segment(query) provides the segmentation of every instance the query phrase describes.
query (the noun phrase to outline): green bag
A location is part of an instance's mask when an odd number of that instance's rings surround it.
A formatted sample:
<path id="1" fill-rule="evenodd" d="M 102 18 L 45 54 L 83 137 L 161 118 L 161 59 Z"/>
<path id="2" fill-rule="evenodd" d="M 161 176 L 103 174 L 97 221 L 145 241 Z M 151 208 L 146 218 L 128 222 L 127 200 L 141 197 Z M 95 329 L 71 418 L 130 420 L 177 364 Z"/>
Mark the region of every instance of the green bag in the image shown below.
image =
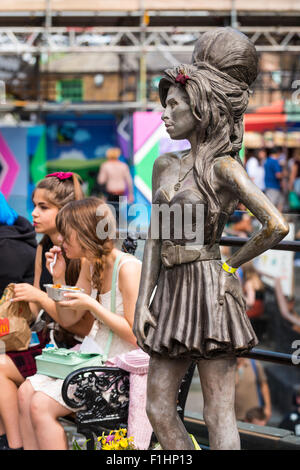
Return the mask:
<path id="1" fill-rule="evenodd" d="M 63 348 L 48 347 L 42 350 L 42 354 L 36 357 L 37 373 L 56 378 L 64 379 L 68 374 L 80 368 L 94 366 L 100 366 L 104 363 L 102 354 L 90 353 L 81 353 L 78 351 L 74 351 Z"/>
<path id="2" fill-rule="evenodd" d="M 110 330 L 106 345 L 104 354 L 90 353 L 83 353 L 79 351 L 76 351 L 63 348 L 47 347 L 42 350 L 42 354 L 36 357 L 37 373 L 51 377 L 65 379 L 69 373 L 84 367 L 98 366 L 102 366 L 107 360 L 113 336 L 113 332 Z M 114 265 L 111 290 L 111 311 L 115 312 L 116 283 L 117 269 L 122 253 L 117 258 Z"/>

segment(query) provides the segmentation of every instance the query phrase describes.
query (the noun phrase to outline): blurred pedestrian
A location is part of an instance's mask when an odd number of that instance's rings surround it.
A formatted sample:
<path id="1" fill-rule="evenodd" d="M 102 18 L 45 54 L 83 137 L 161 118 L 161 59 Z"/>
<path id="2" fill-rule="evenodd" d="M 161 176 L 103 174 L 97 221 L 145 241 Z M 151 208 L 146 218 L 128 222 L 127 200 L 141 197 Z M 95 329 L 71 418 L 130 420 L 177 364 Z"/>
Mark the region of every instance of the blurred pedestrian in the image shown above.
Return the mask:
<path id="1" fill-rule="evenodd" d="M 300 318 L 295 308 L 295 299 L 294 295 L 288 296 L 284 295 L 280 278 L 275 278 L 273 277 L 274 281 L 274 285 L 276 298 L 279 310 L 282 317 L 290 323 L 292 327 L 295 332 L 300 333 Z M 272 276 L 267 276 L 271 278 Z"/>
<path id="2" fill-rule="evenodd" d="M 296 196 L 300 197 L 300 149 L 295 149 L 294 155 L 293 158 L 293 165 L 292 165 L 290 174 L 289 179 L 289 190 L 294 192 L 298 195 Z"/>
<path id="3" fill-rule="evenodd" d="M 280 154 L 278 147 L 274 147 L 270 152 L 264 164 L 265 174 L 265 193 L 267 196 L 280 212 L 282 212 L 284 203 L 284 197 L 281 188 L 281 181 L 284 175 L 284 171 L 280 165 L 278 161 Z"/>
<path id="4" fill-rule="evenodd" d="M 245 422 L 261 426 L 265 426 L 267 423 L 267 418 L 265 413 L 263 407 L 255 407 L 248 410 L 245 417 Z"/>
<path id="5" fill-rule="evenodd" d="M 119 160 L 122 151 L 118 148 L 110 148 L 106 153 L 107 161 L 102 164 L 99 170 L 97 181 L 100 186 L 105 185 L 105 194 L 107 203 L 119 203 L 119 196 L 126 196 L 128 190 L 128 203 L 130 204 L 134 201 L 133 188 L 133 181 L 127 164 Z"/>
<path id="6" fill-rule="evenodd" d="M 265 149 L 258 149 L 254 155 L 250 157 L 246 164 L 246 170 L 249 176 L 254 183 L 264 192 L 265 186 L 265 174 L 264 163 L 266 159 L 267 154 Z"/>
<path id="7" fill-rule="evenodd" d="M 250 214 L 247 210 L 244 204 L 240 203 L 237 208 L 229 219 L 227 229 L 228 233 L 238 237 L 246 237 L 251 236 L 252 232 L 253 232 L 252 219 Z"/>
<path id="8" fill-rule="evenodd" d="M 287 163 L 287 154 L 285 150 L 284 150 L 282 146 L 277 146 L 278 154 L 279 154 L 278 159 L 278 161 L 281 167 L 285 167 Z"/>
<path id="9" fill-rule="evenodd" d="M 263 315 L 264 307 L 264 300 L 265 288 L 260 276 L 258 272 L 255 268 L 252 261 L 246 263 L 242 266 L 243 272 L 243 288 L 245 296 L 247 307 L 246 313 L 250 319 L 254 318 L 258 318 Z"/>
<path id="10" fill-rule="evenodd" d="M 246 414 L 249 409 L 257 407 L 262 407 L 266 416 L 266 422 L 271 418 L 271 398 L 266 376 L 262 366 L 256 361 L 241 357 L 237 357 L 237 362 L 236 384 L 235 393 L 235 410 L 237 419 L 243 421 L 246 419 Z"/>
<path id="11" fill-rule="evenodd" d="M 283 418 L 283 419 L 279 425 L 279 428 L 282 428 L 294 432 L 296 436 L 300 436 L 300 386 L 298 385 L 295 389 L 293 396 L 292 408 Z"/>

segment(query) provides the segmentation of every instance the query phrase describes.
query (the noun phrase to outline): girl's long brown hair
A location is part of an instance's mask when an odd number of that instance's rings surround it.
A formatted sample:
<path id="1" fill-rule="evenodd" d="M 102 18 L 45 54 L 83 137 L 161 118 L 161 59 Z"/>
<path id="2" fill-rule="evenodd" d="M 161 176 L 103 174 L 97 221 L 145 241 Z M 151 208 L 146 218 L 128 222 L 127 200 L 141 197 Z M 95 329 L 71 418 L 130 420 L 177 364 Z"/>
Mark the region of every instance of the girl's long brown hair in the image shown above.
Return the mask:
<path id="1" fill-rule="evenodd" d="M 32 199 L 34 195 L 34 192 L 38 189 L 45 189 L 45 195 L 48 201 L 59 209 L 71 201 L 82 199 L 84 195 L 81 185 L 81 177 L 73 172 L 72 177 L 62 180 L 55 176 L 46 177 L 37 184 L 33 192 Z M 67 266 L 66 271 L 66 281 L 67 285 L 75 285 L 77 281 L 80 271 L 80 260 L 69 260 L 65 257 Z M 69 347 L 74 346 L 74 335 L 63 328 L 59 325 L 58 329 L 55 336 L 56 341 L 61 342 Z M 45 234 L 40 243 L 43 247 L 43 250 L 48 249 L 52 246 L 49 236 Z M 50 323 L 53 321 L 50 316 L 46 318 L 46 323 Z M 47 326 L 44 331 L 46 335 Z"/>
<path id="2" fill-rule="evenodd" d="M 48 201 L 59 209 L 60 209 L 69 202 L 73 200 L 79 200 L 85 197 L 81 185 L 82 182 L 81 177 L 74 172 L 71 177 L 62 180 L 55 176 L 46 177 L 38 182 L 33 192 L 32 197 L 33 199 L 34 194 L 37 189 L 43 189 L 47 192 L 45 194 Z M 73 285 L 76 283 L 80 270 L 80 260 L 66 260 L 67 265 L 66 278 L 67 285 Z M 48 235 L 44 235 L 40 243 L 44 247 L 49 247 L 51 242 Z"/>
<path id="3" fill-rule="evenodd" d="M 113 238 L 104 235 L 110 233 L 115 234 L 115 222 L 112 214 L 106 203 L 100 199 L 95 197 L 92 197 L 70 202 L 59 211 L 56 218 L 56 224 L 59 232 L 67 241 L 70 234 L 70 228 L 76 231 L 78 241 L 81 247 L 93 261 L 92 286 L 97 289 L 98 297 L 101 291 L 103 280 L 103 274 L 107 257 L 111 252 L 114 246 Z M 99 234 L 99 223 L 101 223 L 103 231 Z"/>

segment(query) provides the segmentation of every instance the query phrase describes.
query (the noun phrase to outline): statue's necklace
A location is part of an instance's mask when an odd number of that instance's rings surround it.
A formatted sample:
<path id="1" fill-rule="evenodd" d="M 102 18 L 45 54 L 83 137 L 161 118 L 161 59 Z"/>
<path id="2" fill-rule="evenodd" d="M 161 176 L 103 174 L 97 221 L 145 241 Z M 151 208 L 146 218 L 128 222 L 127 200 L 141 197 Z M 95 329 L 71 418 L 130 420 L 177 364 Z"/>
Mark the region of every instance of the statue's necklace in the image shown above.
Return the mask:
<path id="1" fill-rule="evenodd" d="M 192 169 L 193 167 L 193 165 L 186 171 L 182 177 L 180 177 L 182 165 L 182 158 L 180 162 L 180 167 L 178 179 L 177 183 L 174 186 L 174 191 L 178 191 L 181 186 L 181 183 Z"/>

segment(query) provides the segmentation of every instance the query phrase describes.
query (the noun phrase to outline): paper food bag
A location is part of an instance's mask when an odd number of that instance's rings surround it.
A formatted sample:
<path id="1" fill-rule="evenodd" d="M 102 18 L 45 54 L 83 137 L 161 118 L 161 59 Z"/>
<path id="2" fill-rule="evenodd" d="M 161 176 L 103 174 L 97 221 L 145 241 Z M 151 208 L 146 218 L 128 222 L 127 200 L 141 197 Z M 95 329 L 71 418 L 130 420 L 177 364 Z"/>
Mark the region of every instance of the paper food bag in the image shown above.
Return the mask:
<path id="1" fill-rule="evenodd" d="M 12 316 L 8 318 L 0 318 L 0 339 L 4 344 L 6 352 L 13 351 L 22 351 L 28 349 L 31 337 L 31 331 L 25 318 Z"/>
<path id="2" fill-rule="evenodd" d="M 9 284 L 5 289 L 3 294 L 0 300 L 0 318 L 11 317 L 21 317 L 25 319 L 29 325 L 33 322 L 34 318 L 29 306 L 28 302 L 23 301 L 13 302 L 9 302 L 14 296 L 14 284 Z"/>
<path id="3" fill-rule="evenodd" d="M 10 302 L 14 295 L 14 284 L 9 284 L 6 288 L 0 300 L 0 339 L 4 344 L 4 348 L 0 348 L 8 352 L 11 351 L 22 351 L 28 349 L 31 337 L 31 331 L 29 325 L 33 320 L 33 316 L 30 310 L 28 303 L 23 301 L 15 302 Z"/>

